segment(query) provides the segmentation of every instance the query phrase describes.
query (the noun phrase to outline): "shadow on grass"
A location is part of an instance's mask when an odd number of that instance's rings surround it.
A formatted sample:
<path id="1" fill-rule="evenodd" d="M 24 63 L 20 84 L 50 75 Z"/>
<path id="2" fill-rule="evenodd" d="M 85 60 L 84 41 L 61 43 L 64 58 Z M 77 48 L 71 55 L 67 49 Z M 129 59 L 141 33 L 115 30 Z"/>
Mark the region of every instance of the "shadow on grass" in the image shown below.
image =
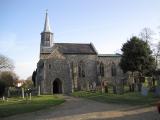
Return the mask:
<path id="1" fill-rule="evenodd" d="M 73 96 L 78 97 L 86 98 L 92 100 L 105 103 L 106 103 L 123 104 L 135 106 L 136 105 L 144 107 L 147 106 L 151 106 L 155 105 L 156 102 L 160 100 L 160 97 L 155 97 L 153 94 L 149 94 L 148 96 L 141 96 L 140 93 L 136 92 L 132 93 L 127 93 L 119 95 L 119 94 L 104 93 L 100 93 L 96 92 L 94 93 L 82 91 L 80 92 L 76 92 L 72 94 Z"/>
<path id="2" fill-rule="evenodd" d="M 32 100 L 22 100 L 24 99 L 19 100 L 19 98 L 15 99 L 17 98 L 12 98 L 7 101 L 6 101 L 2 103 L 0 103 L 0 118 L 9 116 L 19 114 L 30 112 L 31 112 L 43 109 L 57 105 L 58 105 L 64 102 L 64 99 L 55 97 L 53 95 L 51 96 L 41 96 L 33 97 Z"/>
<path id="3" fill-rule="evenodd" d="M 67 96 L 65 99 L 66 99 L 66 102 L 63 104 L 59 106 L 44 110 L 32 113 L 19 115 L 4 119 L 7 120 L 21 120 L 25 118 L 25 120 L 32 119 L 48 120 L 51 119 L 57 120 L 61 119 L 70 120 L 75 118 L 78 119 L 85 115 L 86 116 L 85 120 L 158 120 L 159 115 L 155 109 L 150 109 L 149 107 L 149 112 L 146 112 L 141 110 L 141 113 L 136 112 L 139 108 L 135 106 L 122 105 L 114 104 L 105 104 L 100 102 L 92 101 L 94 100 L 85 99 L 70 97 Z M 91 118 L 95 116 L 100 118 Z M 134 112 L 133 110 L 134 108 Z"/>

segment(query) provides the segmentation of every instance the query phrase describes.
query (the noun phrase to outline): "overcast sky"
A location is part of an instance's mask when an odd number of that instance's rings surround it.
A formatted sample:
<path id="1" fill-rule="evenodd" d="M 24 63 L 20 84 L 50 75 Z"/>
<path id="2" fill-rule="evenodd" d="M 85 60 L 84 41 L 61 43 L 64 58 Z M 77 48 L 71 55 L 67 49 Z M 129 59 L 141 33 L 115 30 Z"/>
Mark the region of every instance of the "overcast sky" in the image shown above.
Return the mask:
<path id="1" fill-rule="evenodd" d="M 50 20 L 51 28 L 54 34 L 54 42 L 61 42 L 88 43 L 92 42 L 96 48 L 99 53 L 114 53 L 118 51 L 121 47 L 123 43 L 127 41 L 132 35 L 138 35 L 141 30 L 145 27 L 148 27 L 157 32 L 160 24 L 160 0 L 1 0 L 0 3 L 0 53 L 5 55 L 9 57 L 14 60 L 15 66 L 15 72 L 21 77 L 19 78 L 25 79 L 32 74 L 33 70 L 34 70 L 39 59 L 40 38 L 40 34 L 42 31 L 44 26 L 45 10 L 48 9 L 49 18 Z"/>

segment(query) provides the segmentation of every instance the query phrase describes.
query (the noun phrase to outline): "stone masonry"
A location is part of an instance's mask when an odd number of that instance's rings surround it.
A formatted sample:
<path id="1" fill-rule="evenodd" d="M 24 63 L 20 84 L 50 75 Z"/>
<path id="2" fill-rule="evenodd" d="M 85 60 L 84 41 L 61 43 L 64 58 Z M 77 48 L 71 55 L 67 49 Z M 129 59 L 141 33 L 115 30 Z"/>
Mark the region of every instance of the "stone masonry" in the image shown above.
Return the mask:
<path id="1" fill-rule="evenodd" d="M 120 84 L 121 78 L 122 80 L 124 76 L 121 69 L 120 70 L 119 64 L 121 57 L 121 55 L 117 54 L 98 54 L 93 44 L 91 43 L 87 44 L 67 43 L 54 43 L 53 40 L 53 34 L 50 29 L 48 17 L 48 13 L 46 13 L 46 16 L 44 29 L 41 35 L 40 55 L 40 59 L 38 63 L 37 64 L 37 73 L 36 80 L 37 90 L 39 86 L 40 87 L 41 93 L 46 94 L 63 93 L 67 94 L 72 92 L 76 90 L 89 90 L 99 86 L 104 86 L 108 84 Z"/>

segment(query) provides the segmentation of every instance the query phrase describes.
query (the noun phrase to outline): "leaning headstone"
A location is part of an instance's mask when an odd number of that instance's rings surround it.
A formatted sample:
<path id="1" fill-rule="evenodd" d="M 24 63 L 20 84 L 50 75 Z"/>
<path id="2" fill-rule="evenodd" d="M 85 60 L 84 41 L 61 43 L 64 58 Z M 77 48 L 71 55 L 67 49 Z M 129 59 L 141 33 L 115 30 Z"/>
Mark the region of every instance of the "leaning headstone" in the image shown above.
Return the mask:
<path id="1" fill-rule="evenodd" d="M 105 93 L 105 91 L 104 86 L 101 86 L 101 92 L 104 93 Z"/>
<path id="2" fill-rule="evenodd" d="M 40 96 L 40 89 L 41 89 L 39 84 L 38 89 L 38 96 Z"/>
<path id="3" fill-rule="evenodd" d="M 2 98 L 3 102 L 5 99 L 4 95 Z"/>
<path id="4" fill-rule="evenodd" d="M 10 86 L 7 91 L 7 94 L 9 98 L 10 96 Z"/>
<path id="5" fill-rule="evenodd" d="M 96 88 L 96 81 L 95 83 L 94 81 L 92 86 L 95 91 Z"/>
<path id="6" fill-rule="evenodd" d="M 22 86 L 22 97 L 24 100 L 24 88 Z"/>
<path id="7" fill-rule="evenodd" d="M 31 101 L 31 92 L 29 93 L 30 99 Z"/>

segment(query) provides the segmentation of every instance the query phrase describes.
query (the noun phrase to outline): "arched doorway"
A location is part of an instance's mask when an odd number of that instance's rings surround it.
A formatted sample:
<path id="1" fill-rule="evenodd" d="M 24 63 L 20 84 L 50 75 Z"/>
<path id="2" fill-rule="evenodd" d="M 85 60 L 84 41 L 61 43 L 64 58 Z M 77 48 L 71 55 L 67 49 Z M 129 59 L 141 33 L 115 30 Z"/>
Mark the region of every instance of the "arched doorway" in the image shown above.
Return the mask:
<path id="1" fill-rule="evenodd" d="M 53 82 L 53 94 L 54 94 L 57 93 L 55 94 L 62 93 L 62 84 L 60 80 L 61 79 L 56 78 Z"/>

